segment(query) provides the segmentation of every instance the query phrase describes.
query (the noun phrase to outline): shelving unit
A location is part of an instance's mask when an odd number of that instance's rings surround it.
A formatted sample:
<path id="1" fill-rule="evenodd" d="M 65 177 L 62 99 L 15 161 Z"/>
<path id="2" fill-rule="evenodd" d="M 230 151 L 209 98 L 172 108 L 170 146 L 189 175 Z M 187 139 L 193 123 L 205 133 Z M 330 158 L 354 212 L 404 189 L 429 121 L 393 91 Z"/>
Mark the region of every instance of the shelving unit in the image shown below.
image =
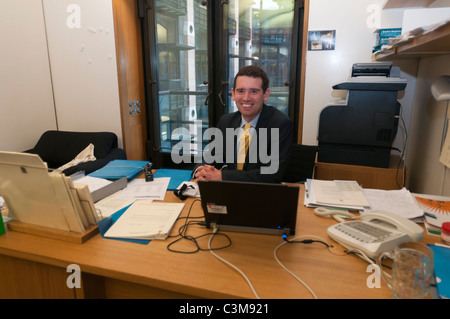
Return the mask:
<path id="1" fill-rule="evenodd" d="M 427 57 L 441 55 L 450 54 L 450 21 L 446 24 L 441 26 L 435 30 L 412 39 L 391 49 L 382 51 L 382 52 L 375 56 L 375 60 L 382 61 L 397 59 L 416 58 Z"/>
<path id="2" fill-rule="evenodd" d="M 434 0 L 388 0 L 384 6 L 384 9 L 395 8 L 416 7 L 426 7 L 436 1 Z"/>

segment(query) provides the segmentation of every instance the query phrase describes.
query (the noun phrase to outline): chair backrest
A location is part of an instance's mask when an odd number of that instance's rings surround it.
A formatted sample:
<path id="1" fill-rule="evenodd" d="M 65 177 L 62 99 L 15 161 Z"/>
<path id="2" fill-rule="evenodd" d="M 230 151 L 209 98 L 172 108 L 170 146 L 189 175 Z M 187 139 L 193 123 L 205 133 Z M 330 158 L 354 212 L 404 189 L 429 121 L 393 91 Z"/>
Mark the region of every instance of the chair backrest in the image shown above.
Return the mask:
<path id="1" fill-rule="evenodd" d="M 117 135 L 111 132 L 81 132 L 59 131 L 50 130 L 43 133 L 34 148 L 32 152 L 38 154 L 44 161 L 48 163 L 49 167 L 54 168 L 61 166 L 74 159 L 76 155 L 84 149 L 91 143 L 94 145 L 94 154 L 97 159 L 100 159 L 106 156 L 112 148 L 117 147 Z"/>
<path id="2" fill-rule="evenodd" d="M 300 183 L 306 181 L 306 179 L 313 177 L 316 155 L 318 151 L 318 146 L 305 145 L 297 144 L 293 144 L 290 157 L 284 178 L 283 177 L 283 182 Z"/>

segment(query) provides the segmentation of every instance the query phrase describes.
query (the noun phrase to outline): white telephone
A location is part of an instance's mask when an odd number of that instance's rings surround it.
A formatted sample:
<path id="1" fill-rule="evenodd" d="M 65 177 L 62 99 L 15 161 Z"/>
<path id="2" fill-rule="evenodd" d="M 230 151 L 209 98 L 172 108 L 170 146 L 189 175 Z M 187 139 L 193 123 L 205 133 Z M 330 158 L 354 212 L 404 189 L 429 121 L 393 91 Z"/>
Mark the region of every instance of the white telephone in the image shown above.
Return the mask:
<path id="1" fill-rule="evenodd" d="M 348 221 L 339 223 L 328 228 L 327 232 L 330 237 L 341 244 L 346 248 L 350 250 L 355 249 L 360 250 L 370 258 L 375 259 L 383 252 L 392 250 L 401 243 L 412 241 L 418 241 L 422 239 L 424 233 L 423 228 L 411 221 L 394 214 L 383 211 L 371 211 L 373 212 L 362 213 L 360 221 Z"/>

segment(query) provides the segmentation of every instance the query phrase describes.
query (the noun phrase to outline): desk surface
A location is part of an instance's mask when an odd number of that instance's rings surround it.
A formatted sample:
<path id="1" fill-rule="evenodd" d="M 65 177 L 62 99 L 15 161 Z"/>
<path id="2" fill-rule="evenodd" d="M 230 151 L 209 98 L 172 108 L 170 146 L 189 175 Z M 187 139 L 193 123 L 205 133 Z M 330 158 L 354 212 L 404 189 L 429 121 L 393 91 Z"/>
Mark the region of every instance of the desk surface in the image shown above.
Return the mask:
<path id="1" fill-rule="evenodd" d="M 157 291 L 157 296 L 164 297 L 237 298 L 255 298 L 247 283 L 239 273 L 220 261 L 208 251 L 203 251 L 192 254 L 175 253 L 168 250 L 167 246 L 173 239 L 162 241 L 155 240 L 146 245 L 138 244 L 103 238 L 98 234 L 83 244 L 74 244 L 11 231 L 0 237 L 0 255 L 41 263 L 66 269 L 69 264 L 78 264 L 83 274 L 92 274 L 105 279 L 105 297 L 145 297 L 148 290 Z M 354 255 L 341 256 L 343 249 L 339 245 L 331 252 L 322 244 L 287 244 L 278 249 L 278 256 L 282 263 L 310 286 L 319 298 L 391 298 L 391 292 L 382 281 L 381 288 L 368 288 L 366 283 L 368 278 L 372 273 L 367 271 L 368 264 Z M 232 246 L 215 252 L 242 270 L 248 277 L 261 298 L 312 298 L 311 293 L 282 268 L 274 258 L 274 250 L 283 241 L 279 236 L 227 232 L 232 242 Z M 295 237 L 308 235 L 319 236 L 331 243 L 336 244 L 327 236 L 326 228 L 336 222 L 334 220 L 315 216 L 312 209 L 303 206 L 304 188 L 300 186 L 297 226 Z M 200 235 L 208 232 L 204 226 L 192 225 L 187 232 L 191 235 Z M 201 206 L 199 200 L 192 205 L 191 216 L 202 216 Z M 172 248 L 192 250 L 193 245 L 185 240 Z M 181 202 L 172 192 L 168 192 L 164 201 Z M 181 216 L 185 216 L 194 200 L 191 198 L 187 200 Z M 433 243 L 440 238 L 425 235 L 424 242 Z M 172 235 L 176 233 L 185 220 L 180 220 L 175 224 Z M 209 235 L 200 241 L 202 247 L 207 248 Z M 221 236 L 217 236 L 212 243 L 220 244 Z"/>

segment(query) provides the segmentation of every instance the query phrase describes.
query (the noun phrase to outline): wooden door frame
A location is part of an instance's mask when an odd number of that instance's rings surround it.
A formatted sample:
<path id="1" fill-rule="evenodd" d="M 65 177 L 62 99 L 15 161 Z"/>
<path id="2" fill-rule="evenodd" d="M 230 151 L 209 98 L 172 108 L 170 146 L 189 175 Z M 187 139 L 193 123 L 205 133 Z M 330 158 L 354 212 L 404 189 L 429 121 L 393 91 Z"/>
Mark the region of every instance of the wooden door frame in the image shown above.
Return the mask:
<path id="1" fill-rule="evenodd" d="M 138 5 L 137 0 L 112 0 L 113 7 L 116 48 L 119 91 L 121 120 L 122 124 L 123 145 L 129 160 L 148 160 L 146 153 L 147 131 L 146 106 L 145 91 L 141 28 L 140 22 L 138 16 Z"/>

